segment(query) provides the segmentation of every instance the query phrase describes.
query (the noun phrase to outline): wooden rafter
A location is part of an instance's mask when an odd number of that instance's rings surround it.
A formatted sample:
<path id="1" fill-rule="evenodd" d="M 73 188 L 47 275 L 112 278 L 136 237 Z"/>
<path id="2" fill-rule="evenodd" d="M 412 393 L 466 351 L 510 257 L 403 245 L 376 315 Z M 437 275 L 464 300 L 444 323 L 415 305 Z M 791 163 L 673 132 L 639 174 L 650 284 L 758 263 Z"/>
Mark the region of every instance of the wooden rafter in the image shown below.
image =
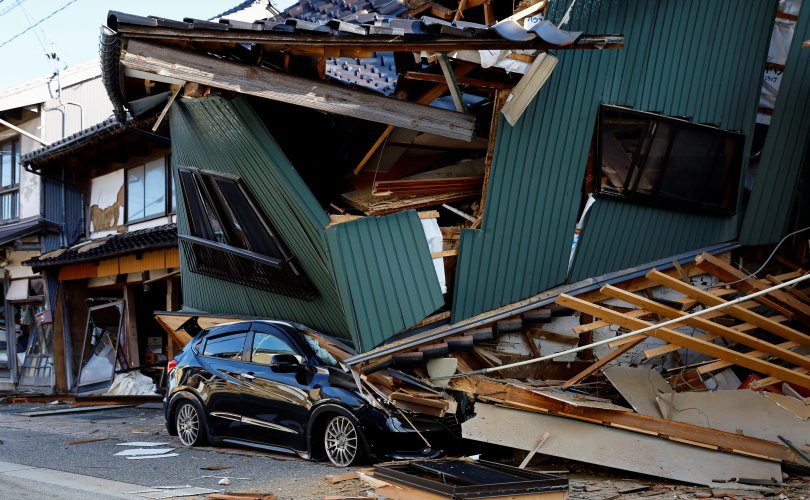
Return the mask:
<path id="1" fill-rule="evenodd" d="M 651 329 L 646 334 L 660 339 L 666 342 L 696 351 L 759 372 L 805 387 L 810 389 L 810 376 L 730 349 L 686 335 L 668 328 Z M 563 294 L 556 299 L 558 304 L 611 322 L 617 325 L 635 330 L 655 326 L 651 323 L 630 317 L 613 310 Z"/>

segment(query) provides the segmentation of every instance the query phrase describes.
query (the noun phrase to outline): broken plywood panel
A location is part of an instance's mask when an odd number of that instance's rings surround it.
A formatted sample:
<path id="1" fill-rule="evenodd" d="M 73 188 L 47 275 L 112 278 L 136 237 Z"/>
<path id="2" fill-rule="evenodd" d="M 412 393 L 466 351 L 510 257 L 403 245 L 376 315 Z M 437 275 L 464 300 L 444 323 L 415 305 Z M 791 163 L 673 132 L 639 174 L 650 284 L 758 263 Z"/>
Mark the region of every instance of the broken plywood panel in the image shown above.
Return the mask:
<path id="1" fill-rule="evenodd" d="M 704 448 L 691 446 L 663 439 L 658 437 L 545 414 L 509 409 L 478 402 L 476 406 L 476 416 L 461 425 L 463 437 L 479 441 L 498 444 L 528 451 L 536 444 L 539 429 L 550 433 L 541 450 L 543 454 L 595 464 L 696 484 L 709 485 L 713 480 L 740 477 L 763 479 L 782 478 L 779 463 L 750 457 L 737 456 Z M 632 453 L 617 453 L 617 450 L 632 450 Z"/>
<path id="2" fill-rule="evenodd" d="M 761 393 L 748 390 L 730 390 L 726 391 L 673 393 L 659 398 L 659 406 L 663 416 L 676 421 L 778 442 L 780 434 L 801 448 L 810 450 L 810 422 L 805 421 L 778 405 Z M 780 400 L 791 399 L 784 396 Z"/>
<path id="3" fill-rule="evenodd" d="M 612 384 L 634 409 L 637 413 L 657 417 L 662 416 L 656 400 L 659 393 L 669 393 L 673 392 L 672 388 L 657 371 L 652 369 L 613 366 L 603 369 L 605 375 Z"/>

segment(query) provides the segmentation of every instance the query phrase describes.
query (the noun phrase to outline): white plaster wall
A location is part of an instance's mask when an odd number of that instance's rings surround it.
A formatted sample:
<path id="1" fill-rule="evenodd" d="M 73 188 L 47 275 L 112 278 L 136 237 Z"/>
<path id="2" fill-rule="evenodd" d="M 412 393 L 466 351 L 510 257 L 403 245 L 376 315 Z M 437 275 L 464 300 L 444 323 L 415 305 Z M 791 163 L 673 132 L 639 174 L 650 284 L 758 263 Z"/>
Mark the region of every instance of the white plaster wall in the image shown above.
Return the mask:
<path id="1" fill-rule="evenodd" d="M 12 251 L 7 254 L 8 259 L 8 263 L 5 267 L 10 273 L 12 278 L 29 277 L 34 275 L 32 268 L 21 263 L 39 255 L 39 251 Z"/>
<path id="2" fill-rule="evenodd" d="M 91 182 L 90 211 L 88 219 L 89 223 L 89 233 L 91 239 L 117 234 L 124 227 L 124 169 L 120 169 L 108 174 L 94 178 Z M 98 222 L 102 218 L 109 223 L 97 228 L 94 221 Z"/>

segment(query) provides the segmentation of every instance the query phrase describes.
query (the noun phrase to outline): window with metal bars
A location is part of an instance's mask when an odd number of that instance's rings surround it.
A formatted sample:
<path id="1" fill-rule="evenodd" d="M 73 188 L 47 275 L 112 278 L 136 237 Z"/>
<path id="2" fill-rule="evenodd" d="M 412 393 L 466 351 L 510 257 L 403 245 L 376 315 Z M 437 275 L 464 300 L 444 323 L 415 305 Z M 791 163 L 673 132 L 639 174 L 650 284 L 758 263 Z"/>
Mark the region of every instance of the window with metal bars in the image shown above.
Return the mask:
<path id="1" fill-rule="evenodd" d="M 601 105 L 598 127 L 594 193 L 664 207 L 730 216 L 735 212 L 741 171 L 744 136 L 739 133 L 681 119 L 615 106 Z"/>
<path id="2" fill-rule="evenodd" d="M 317 295 L 317 291 L 271 224 L 254 198 L 240 178 L 233 176 L 181 166 L 178 170 L 180 186 L 189 226 L 190 235 L 179 235 L 181 249 L 192 272 L 304 300 L 313 300 Z"/>

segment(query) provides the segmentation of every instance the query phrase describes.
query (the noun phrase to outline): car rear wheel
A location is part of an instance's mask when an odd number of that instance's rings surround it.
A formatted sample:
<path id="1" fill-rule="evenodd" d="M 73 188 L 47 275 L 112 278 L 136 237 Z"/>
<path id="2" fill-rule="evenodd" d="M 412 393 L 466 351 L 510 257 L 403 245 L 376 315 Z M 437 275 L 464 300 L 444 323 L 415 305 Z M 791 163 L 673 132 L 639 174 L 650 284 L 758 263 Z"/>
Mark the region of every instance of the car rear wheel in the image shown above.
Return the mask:
<path id="1" fill-rule="evenodd" d="M 188 400 L 184 400 L 178 404 L 175 414 L 175 423 L 178 436 L 183 444 L 187 446 L 195 446 L 205 444 L 206 440 L 206 436 L 203 413 L 198 403 Z"/>
<path id="2" fill-rule="evenodd" d="M 345 467 L 354 463 L 360 457 L 360 433 L 353 422 L 345 416 L 341 415 L 334 415 L 328 422 L 325 428 L 324 435 L 324 445 L 327 456 L 332 463 L 339 467 Z"/>

